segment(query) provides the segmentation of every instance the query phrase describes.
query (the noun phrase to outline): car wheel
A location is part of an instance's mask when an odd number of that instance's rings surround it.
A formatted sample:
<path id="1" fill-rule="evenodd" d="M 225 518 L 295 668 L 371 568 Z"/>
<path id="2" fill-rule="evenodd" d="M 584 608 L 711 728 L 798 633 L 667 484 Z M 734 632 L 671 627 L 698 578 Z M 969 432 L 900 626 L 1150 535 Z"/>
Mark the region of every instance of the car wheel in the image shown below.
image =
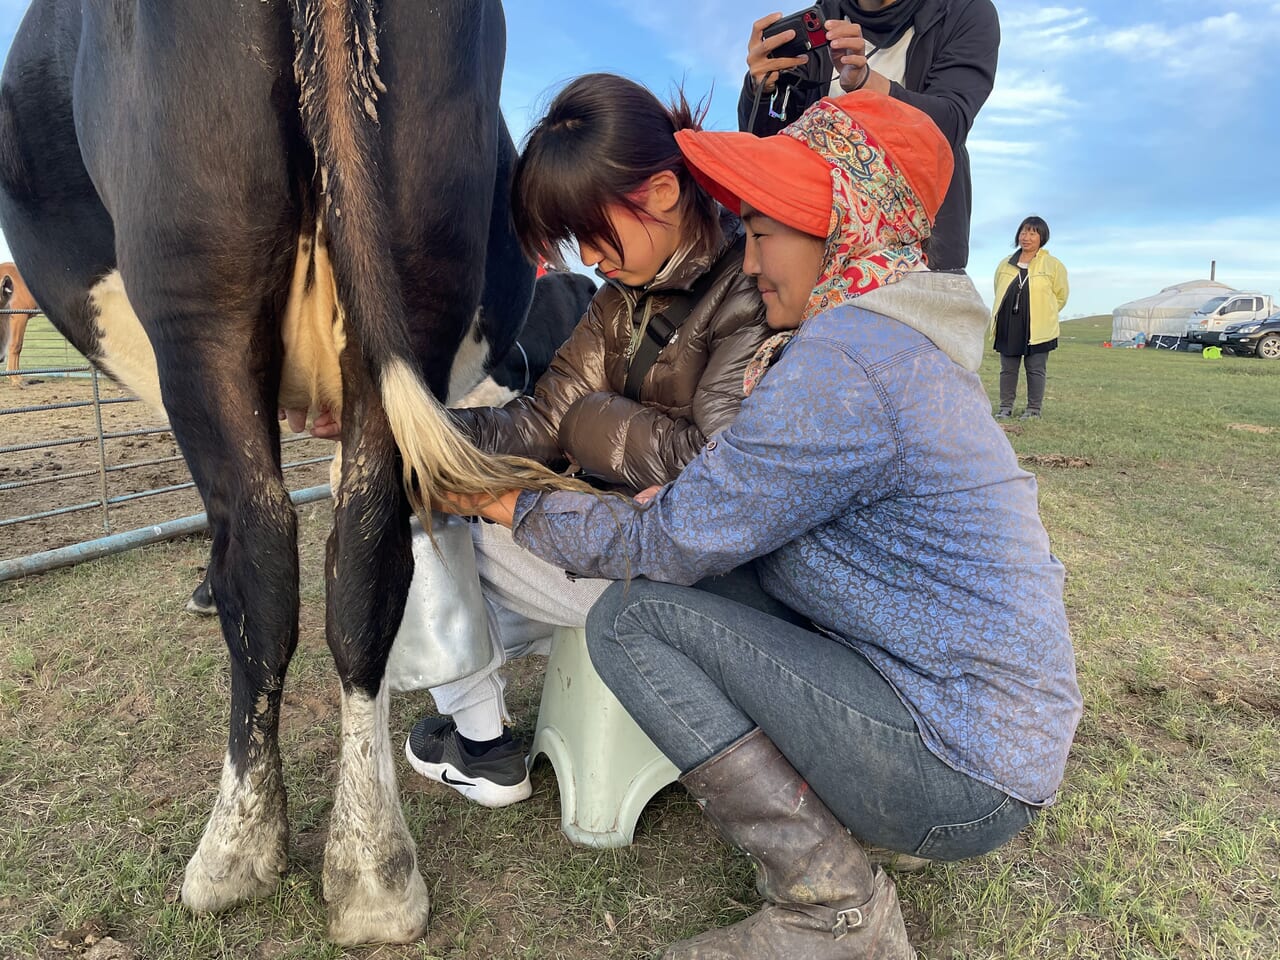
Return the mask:
<path id="1" fill-rule="evenodd" d="M 1280 360 L 1280 333 L 1272 333 L 1260 339 L 1257 344 L 1256 349 L 1257 356 L 1270 360 Z"/>

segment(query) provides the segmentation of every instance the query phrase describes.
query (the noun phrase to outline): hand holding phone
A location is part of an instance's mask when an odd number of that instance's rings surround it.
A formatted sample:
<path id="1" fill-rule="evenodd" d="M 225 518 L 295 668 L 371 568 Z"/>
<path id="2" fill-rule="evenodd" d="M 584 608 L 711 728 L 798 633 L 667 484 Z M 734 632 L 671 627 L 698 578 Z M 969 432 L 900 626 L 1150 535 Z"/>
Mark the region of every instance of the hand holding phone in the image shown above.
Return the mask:
<path id="1" fill-rule="evenodd" d="M 808 33 L 802 14 L 786 18 L 777 12 L 758 19 L 753 24 L 747 59 L 747 64 L 753 84 L 766 93 L 773 91 L 780 71 L 802 66 L 808 61 L 807 47 Z M 794 44 L 791 49 L 800 49 L 799 55 L 779 55 L 779 48 Z M 800 35 L 794 26 L 783 21 L 791 21 L 805 31 L 804 39 L 798 39 Z M 816 12 L 819 8 L 813 7 L 808 12 Z"/>
<path id="2" fill-rule="evenodd" d="M 866 41 L 858 24 L 842 20 L 831 22 L 831 28 L 828 32 L 830 58 L 842 89 L 848 93 L 866 86 L 871 77 L 871 70 L 868 58 L 874 51 L 874 47 Z"/>
<path id="3" fill-rule="evenodd" d="M 762 31 L 762 38 L 766 40 L 790 30 L 794 32 L 794 36 L 773 49 L 774 58 L 797 58 L 826 45 L 828 41 L 824 15 L 819 7 L 812 6 L 801 11 L 783 17 Z"/>

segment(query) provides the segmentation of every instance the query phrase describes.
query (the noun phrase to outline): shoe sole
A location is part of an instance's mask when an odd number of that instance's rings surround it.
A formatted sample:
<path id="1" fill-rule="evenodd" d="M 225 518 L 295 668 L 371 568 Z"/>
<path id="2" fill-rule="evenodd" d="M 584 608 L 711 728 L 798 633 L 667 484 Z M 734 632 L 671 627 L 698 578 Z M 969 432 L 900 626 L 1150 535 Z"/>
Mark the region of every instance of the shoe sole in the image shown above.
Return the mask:
<path id="1" fill-rule="evenodd" d="M 901 853 L 873 845 L 863 843 L 863 849 L 870 863 L 874 866 L 879 866 L 896 873 L 912 873 L 922 871 L 931 865 L 933 861 L 929 859 L 909 854 Z"/>
<path id="2" fill-rule="evenodd" d="M 405 740 L 405 754 L 410 766 L 421 776 L 449 787 L 471 801 L 488 808 L 501 808 L 528 799 L 532 794 L 531 781 L 527 774 L 524 780 L 517 784 L 505 786 L 486 780 L 472 780 L 450 763 L 431 763 L 420 760 L 412 751 L 409 740 Z"/>

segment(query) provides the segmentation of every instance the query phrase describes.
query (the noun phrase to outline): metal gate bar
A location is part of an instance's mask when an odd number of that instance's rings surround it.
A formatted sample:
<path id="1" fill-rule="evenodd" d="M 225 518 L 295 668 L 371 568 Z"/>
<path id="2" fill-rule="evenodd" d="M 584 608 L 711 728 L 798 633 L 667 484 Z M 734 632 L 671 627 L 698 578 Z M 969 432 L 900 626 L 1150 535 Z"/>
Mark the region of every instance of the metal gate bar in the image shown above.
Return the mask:
<path id="1" fill-rule="evenodd" d="M 195 489 L 191 481 L 110 496 L 107 478 L 123 476 L 130 470 L 159 467 L 182 462 L 180 454 L 109 464 L 106 446 L 109 441 L 150 436 L 172 436 L 168 425 L 112 430 L 103 426 L 103 409 L 141 401 L 131 396 L 100 397 L 98 370 L 80 360 L 74 349 L 41 318 L 33 318 L 33 325 L 28 330 L 25 354 L 35 352 L 38 366 L 14 371 L 0 370 L 0 399 L 15 405 L 0 407 L 0 437 L 4 432 L 4 417 L 91 408 L 94 419 L 93 432 L 69 437 L 0 445 L 0 456 L 90 444 L 97 444 L 96 466 L 82 460 L 75 470 L 55 475 L 21 477 L 0 482 L 0 493 L 38 487 L 56 490 L 61 481 L 81 481 L 79 499 L 87 494 L 82 482 L 97 475 L 98 479 L 96 498 L 63 505 L 40 504 L 48 508 L 18 516 L 0 516 L 0 529 L 95 510 L 102 510 L 102 529 L 108 536 L 87 543 L 96 545 L 106 542 L 118 545 L 111 549 L 126 549 L 137 540 L 138 530 L 112 535 L 110 508 L 156 496 Z M 46 404 L 22 404 L 18 396 L 4 396 L 10 387 L 4 377 L 67 377 L 69 384 L 82 374 L 91 379 L 92 399 L 67 399 L 65 394 Z M 0 566 L 9 571 L 1 580 L 33 571 L 29 560 L 52 553 L 62 557 L 100 556 L 102 547 L 79 544 L 18 559 L 0 560 Z M 283 471 L 331 462 L 332 456 L 304 457 L 281 463 Z M 190 526 L 196 517 L 186 517 L 141 530 L 169 529 L 168 523 Z M 306 488 L 307 501 L 323 498 L 326 486 Z M 312 440 L 305 434 L 280 438 L 281 445 Z M 23 469 L 42 469 L 29 461 L 23 461 Z M 19 314 L 27 311 L 0 311 Z"/>
<path id="2" fill-rule="evenodd" d="M 78 544 L 10 560 L 0 561 L 0 582 L 6 581 L 115 554 L 137 547 L 201 532 L 208 527 L 207 514 L 203 513 L 148 527 L 141 528 Z M 329 485 L 321 485 L 293 492 L 289 495 L 295 507 L 329 498 L 330 492 Z"/>

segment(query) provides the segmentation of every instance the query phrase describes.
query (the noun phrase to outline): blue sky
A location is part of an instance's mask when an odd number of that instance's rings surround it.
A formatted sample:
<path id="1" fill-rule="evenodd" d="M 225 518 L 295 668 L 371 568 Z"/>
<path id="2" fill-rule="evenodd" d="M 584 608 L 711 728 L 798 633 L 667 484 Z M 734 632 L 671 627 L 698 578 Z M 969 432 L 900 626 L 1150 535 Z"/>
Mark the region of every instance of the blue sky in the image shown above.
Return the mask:
<path id="1" fill-rule="evenodd" d="M 1052 226 L 1051 251 L 1068 266 L 1073 291 L 1066 315 L 1105 313 L 1123 302 L 1180 281 L 1208 276 L 1210 260 L 1217 260 L 1217 279 L 1238 287 L 1280 294 L 1280 104 L 1280 0 L 1147 0 L 1138 3 L 1086 2 L 1053 6 L 1022 0 L 995 0 L 1004 31 L 996 86 L 969 139 L 974 169 L 974 206 L 970 272 L 986 297 L 996 261 L 1011 249 L 1012 233 L 1023 216 L 1037 212 Z M 750 21 L 772 8 L 736 0 L 507 0 L 508 42 L 504 103 L 513 131 L 520 137 L 562 82 L 580 73 L 606 69 L 638 79 L 663 96 L 680 82 L 691 98 L 712 94 L 708 127 L 732 130 Z M 7 50 L 26 3 L 0 0 L 0 47 Z"/>

